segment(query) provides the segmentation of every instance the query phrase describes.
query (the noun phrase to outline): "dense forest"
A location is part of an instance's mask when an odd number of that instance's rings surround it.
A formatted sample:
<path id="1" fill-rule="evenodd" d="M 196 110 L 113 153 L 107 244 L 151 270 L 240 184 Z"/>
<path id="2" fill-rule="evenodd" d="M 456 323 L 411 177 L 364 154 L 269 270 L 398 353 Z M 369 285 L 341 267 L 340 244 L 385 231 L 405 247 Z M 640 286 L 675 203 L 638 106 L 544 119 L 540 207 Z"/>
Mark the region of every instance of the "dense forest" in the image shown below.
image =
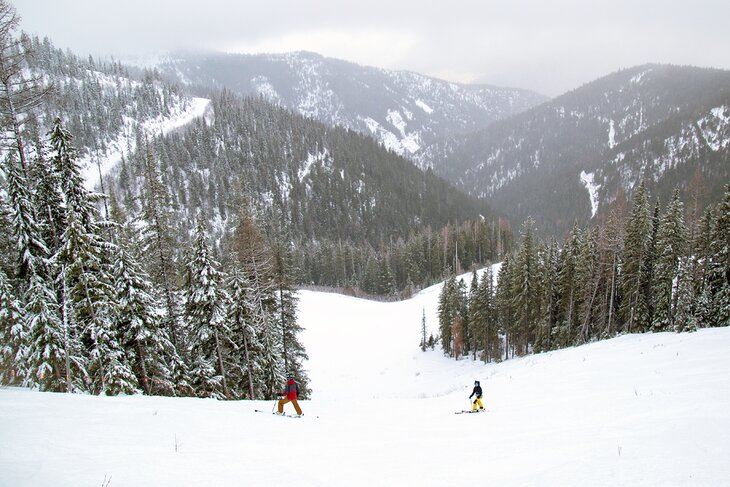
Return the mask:
<path id="1" fill-rule="evenodd" d="M 233 217 L 229 263 L 224 273 L 213 255 L 207 220 L 200 218 L 183 243 L 176 240 L 181 232 L 173 231 L 169 196 L 151 153 L 145 150 L 146 180 L 137 200 L 141 213 L 130 219 L 114 198 L 86 189 L 73 137 L 59 117 L 55 118 L 48 133 L 39 131 L 62 92 L 75 89 L 73 82 L 55 89 L 42 75 L 30 75 L 33 43 L 26 37 L 13 37 L 18 21 L 12 6 L 0 1 L 0 101 L 5 147 L 2 163 L 2 191 L 0 195 L 0 246 L 3 250 L 0 271 L 0 382 L 45 390 L 105 394 L 136 393 L 224 398 L 272 398 L 282 385 L 286 374 L 294 374 L 307 397 L 309 380 L 301 366 L 307 355 L 297 336 L 296 303 L 291 275 L 291 250 L 287 241 L 265 239 L 252 213 L 243 205 Z M 137 94 L 164 111 L 166 90 L 141 90 Z M 124 110 L 141 109 L 145 104 L 128 103 Z M 172 258 L 177 252 L 185 258 L 177 262 Z"/>
<path id="2" fill-rule="evenodd" d="M 576 226 L 560 245 L 556 240 L 540 241 L 536 235 L 534 221 L 528 218 L 523 225 L 520 245 L 503 260 L 496 277 L 489 270 L 479 279 L 474 271 L 470 286 L 452 275 L 443 287 L 439 303 L 439 338 L 445 352 L 457 358 L 470 354 L 486 361 L 501 360 L 512 356 L 557 349 L 624 334 L 657 331 L 693 331 L 700 328 L 730 325 L 730 183 L 726 188 L 723 201 L 702 211 L 696 203 L 704 185 L 699 173 L 693 180 L 690 204 L 685 207 L 677 190 L 663 210 L 657 201 L 654 206 L 643 182 L 637 190 L 629 213 L 623 197 L 619 195 L 602 224 L 583 229 Z"/>
<path id="3" fill-rule="evenodd" d="M 366 137 L 343 129 L 333 129 L 262 101 L 221 91 L 211 93 L 211 107 L 207 115 L 174 134 L 152 134 L 144 129 L 146 121 L 165 118 L 190 102 L 190 97 L 152 72 L 131 70 L 119 64 L 85 60 L 53 48 L 49 41 L 14 35 L 18 22 L 12 7 L 1 1 L 0 104 L 5 149 L 0 168 L 0 302 L 0 382 L 46 390 L 106 394 L 137 393 L 238 399 L 275 397 L 286 374 L 293 374 L 307 398 L 309 379 L 301 366 L 307 355 L 298 338 L 295 286 L 300 283 L 347 288 L 352 292 L 394 297 L 440 278 L 447 267 L 466 268 L 494 260 L 513 243 L 509 225 L 428 171 L 424 172 Z M 87 187 L 81 161 L 99 160 L 118 150 L 119 140 L 127 144 L 116 172 L 94 192 Z"/>

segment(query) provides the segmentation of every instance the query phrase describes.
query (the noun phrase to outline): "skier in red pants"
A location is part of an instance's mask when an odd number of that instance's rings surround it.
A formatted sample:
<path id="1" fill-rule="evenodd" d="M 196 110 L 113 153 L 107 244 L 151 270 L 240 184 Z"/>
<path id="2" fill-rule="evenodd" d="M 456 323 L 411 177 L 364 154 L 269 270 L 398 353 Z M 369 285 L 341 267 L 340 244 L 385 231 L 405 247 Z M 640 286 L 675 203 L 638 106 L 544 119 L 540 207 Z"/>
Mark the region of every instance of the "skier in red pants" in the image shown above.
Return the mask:
<path id="1" fill-rule="evenodd" d="M 297 400 L 299 392 L 299 385 L 296 383 L 292 374 L 287 374 L 287 382 L 285 391 L 278 395 L 283 396 L 278 403 L 278 410 L 277 414 L 282 415 L 283 413 L 283 408 L 286 403 L 291 402 L 296 410 L 297 415 L 302 416 L 303 414 Z"/>

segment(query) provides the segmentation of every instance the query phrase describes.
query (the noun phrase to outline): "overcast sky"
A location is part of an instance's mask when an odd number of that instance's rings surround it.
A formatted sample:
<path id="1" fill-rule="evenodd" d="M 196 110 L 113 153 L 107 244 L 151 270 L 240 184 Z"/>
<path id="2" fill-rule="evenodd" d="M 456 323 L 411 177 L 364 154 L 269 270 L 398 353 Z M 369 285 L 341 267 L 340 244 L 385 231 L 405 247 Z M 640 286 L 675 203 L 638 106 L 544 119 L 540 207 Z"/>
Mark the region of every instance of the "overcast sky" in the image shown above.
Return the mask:
<path id="1" fill-rule="evenodd" d="M 730 1 L 724 0 L 362 0 L 355 2 L 343 0 L 71 0 L 10 0 L 22 18 L 21 29 L 41 37 L 48 36 L 57 47 L 68 48 L 80 55 L 147 55 L 179 48 L 197 48 L 250 53 L 306 50 L 371 66 L 414 71 L 455 82 L 476 82 L 531 89 L 553 97 L 610 72 L 648 62 L 683 64 L 730 69 Z"/>

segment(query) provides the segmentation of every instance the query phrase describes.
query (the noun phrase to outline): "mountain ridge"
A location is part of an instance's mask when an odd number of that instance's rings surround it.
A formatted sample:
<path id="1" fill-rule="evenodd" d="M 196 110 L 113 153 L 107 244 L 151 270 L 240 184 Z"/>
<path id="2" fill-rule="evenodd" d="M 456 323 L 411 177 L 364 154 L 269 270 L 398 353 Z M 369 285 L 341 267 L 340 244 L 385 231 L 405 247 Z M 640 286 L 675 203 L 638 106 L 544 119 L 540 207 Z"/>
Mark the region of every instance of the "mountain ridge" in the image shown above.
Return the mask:
<path id="1" fill-rule="evenodd" d="M 298 51 L 284 54 L 248 54 L 179 52 L 166 61 L 157 62 L 156 68 L 165 76 L 195 86 L 224 87 L 240 94 L 262 96 L 269 101 L 331 125 L 337 125 L 373 136 L 387 148 L 420 164 L 420 149 L 441 136 L 468 132 L 542 102 L 548 98 L 529 90 L 498 87 L 484 84 L 472 85 L 449 82 L 410 71 L 397 71 L 366 66 L 306 51 Z"/>
<path id="2" fill-rule="evenodd" d="M 730 127 L 726 113 L 730 110 L 730 71 L 702 68 L 654 64 L 645 64 L 613 73 L 575 89 L 550 101 L 507 119 L 499 121 L 478 132 L 442 140 L 425 150 L 434 170 L 470 194 L 489 199 L 498 208 L 509 213 L 515 223 L 533 215 L 545 233 L 564 233 L 577 221 L 584 225 L 607 208 L 619 189 L 630 195 L 640 180 L 645 179 L 653 193 L 665 202 L 676 185 L 685 193 L 694 173 L 699 171 L 706 182 L 709 201 L 718 200 L 728 179 Z"/>

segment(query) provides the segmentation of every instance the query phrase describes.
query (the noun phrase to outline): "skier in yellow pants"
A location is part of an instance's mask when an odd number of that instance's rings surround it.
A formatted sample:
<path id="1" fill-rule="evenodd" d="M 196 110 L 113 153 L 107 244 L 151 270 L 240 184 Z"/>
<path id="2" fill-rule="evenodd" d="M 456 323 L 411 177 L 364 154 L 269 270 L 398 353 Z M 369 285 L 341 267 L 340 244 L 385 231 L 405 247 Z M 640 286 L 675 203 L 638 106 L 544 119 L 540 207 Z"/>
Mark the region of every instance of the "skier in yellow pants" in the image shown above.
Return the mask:
<path id="1" fill-rule="evenodd" d="M 482 395 L 482 389 L 479 381 L 475 381 L 474 386 L 472 393 L 469 397 L 470 401 L 473 396 L 477 396 L 473 402 L 473 410 L 476 411 L 478 406 L 480 411 L 484 409 L 481 399 Z"/>

